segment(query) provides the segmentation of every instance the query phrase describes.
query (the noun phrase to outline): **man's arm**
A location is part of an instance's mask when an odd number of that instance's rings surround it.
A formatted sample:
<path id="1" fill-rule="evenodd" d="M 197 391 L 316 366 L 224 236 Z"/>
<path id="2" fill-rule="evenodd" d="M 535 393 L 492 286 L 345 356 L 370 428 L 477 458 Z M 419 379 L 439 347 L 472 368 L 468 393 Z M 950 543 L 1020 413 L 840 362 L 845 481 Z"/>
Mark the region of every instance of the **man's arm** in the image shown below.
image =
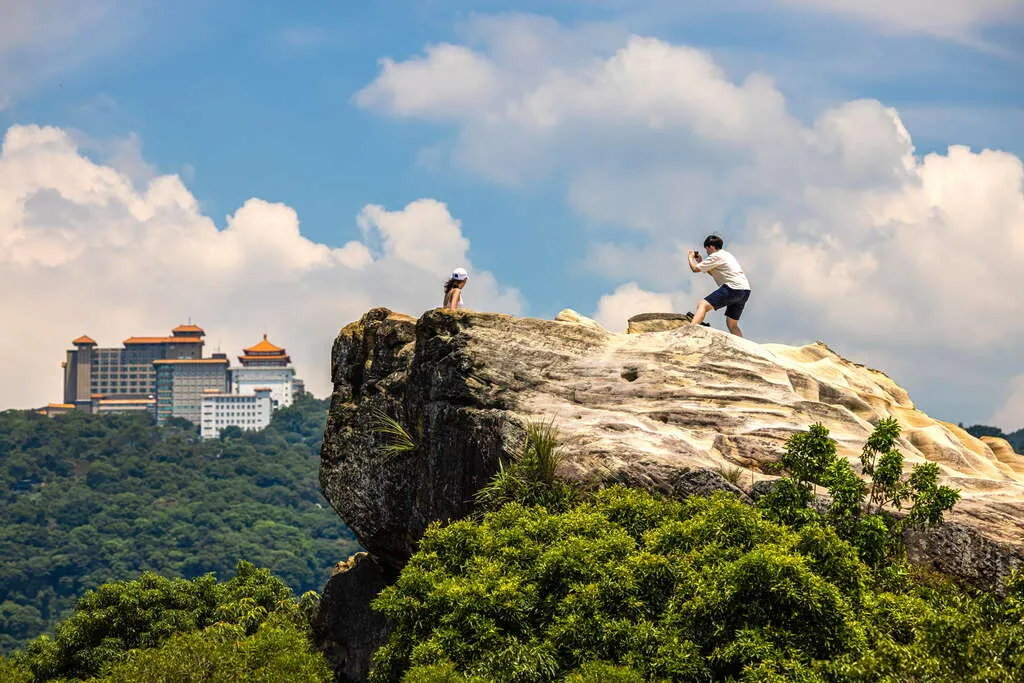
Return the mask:
<path id="1" fill-rule="evenodd" d="M 695 273 L 700 272 L 698 265 L 700 256 L 697 252 L 692 250 L 688 252 L 688 263 L 691 271 Z"/>
<path id="2" fill-rule="evenodd" d="M 712 254 L 705 258 L 701 258 L 699 254 L 691 252 L 690 259 L 690 267 L 693 272 L 702 272 L 707 273 L 721 265 L 721 259 L 717 253 Z"/>

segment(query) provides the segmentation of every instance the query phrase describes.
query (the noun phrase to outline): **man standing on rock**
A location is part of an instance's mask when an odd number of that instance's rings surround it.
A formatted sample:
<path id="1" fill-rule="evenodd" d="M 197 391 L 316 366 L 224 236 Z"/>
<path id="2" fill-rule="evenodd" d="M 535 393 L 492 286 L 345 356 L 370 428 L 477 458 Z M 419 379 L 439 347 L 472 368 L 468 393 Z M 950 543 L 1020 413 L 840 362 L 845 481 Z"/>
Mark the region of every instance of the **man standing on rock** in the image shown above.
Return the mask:
<path id="1" fill-rule="evenodd" d="M 737 259 L 723 248 L 724 241 L 716 235 L 709 235 L 705 240 L 703 245 L 709 256 L 704 260 L 696 249 L 688 253 L 689 268 L 694 272 L 707 272 L 720 287 L 700 301 L 691 322 L 697 325 L 702 324 L 707 312 L 725 307 L 725 318 L 730 333 L 742 337 L 738 322 L 750 294 L 750 285 Z"/>

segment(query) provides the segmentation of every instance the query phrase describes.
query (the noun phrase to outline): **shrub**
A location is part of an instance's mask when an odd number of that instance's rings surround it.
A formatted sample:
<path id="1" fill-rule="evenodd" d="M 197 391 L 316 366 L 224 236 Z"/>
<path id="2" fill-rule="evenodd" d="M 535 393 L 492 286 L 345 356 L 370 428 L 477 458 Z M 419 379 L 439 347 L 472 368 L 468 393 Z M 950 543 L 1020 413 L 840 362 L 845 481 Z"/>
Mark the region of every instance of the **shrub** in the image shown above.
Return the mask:
<path id="1" fill-rule="evenodd" d="M 656 500 L 644 492 L 613 487 L 560 513 L 513 503 L 485 515 L 479 523 L 472 520 L 431 526 L 397 583 L 381 592 L 374 605 L 396 625 L 388 643 L 376 653 L 373 681 L 398 681 L 414 670 L 419 681 L 429 671 L 434 680 L 459 680 L 453 672 L 500 681 L 595 680 L 605 671 L 612 680 L 691 680 L 736 676 L 770 661 L 776 671 L 789 671 L 799 663 L 863 648 L 862 630 L 853 619 L 865 573 L 852 547 L 821 527 L 800 534 L 779 525 L 727 493 L 678 502 Z M 846 569 L 854 575 L 834 579 Z"/>
<path id="2" fill-rule="evenodd" d="M 36 680 L 95 677 L 103 669 L 119 662 L 132 650 L 158 648 L 172 637 L 197 632 L 215 623 L 235 626 L 242 635 L 253 635 L 268 616 L 281 610 L 298 610 L 292 599 L 292 592 L 284 583 L 267 572 L 243 561 L 238 564 L 235 577 L 219 585 L 212 574 L 194 580 L 170 579 L 148 572 L 135 580 L 105 584 L 83 596 L 70 617 L 58 625 L 53 637 L 42 636 L 31 642 L 19 659 Z"/>
<path id="3" fill-rule="evenodd" d="M 885 418 L 878 423 L 862 449 L 861 460 L 862 472 L 871 479 L 867 483 L 854 472 L 849 462 L 837 455 L 836 445 L 823 425 L 814 423 L 807 432 L 790 436 L 780 463 L 791 476 L 781 478 L 767 495 L 757 503 L 772 518 L 783 523 L 798 526 L 818 520 L 819 514 L 808 507 L 814 501 L 816 485 L 826 486 L 832 500 L 823 518 L 844 539 L 854 544 L 865 561 L 874 566 L 903 556 L 902 535 L 906 528 L 925 528 L 938 525 L 959 499 L 959 491 L 938 484 L 939 468 L 933 463 L 917 464 L 906 478 L 903 473 L 903 456 L 895 447 L 901 429 L 895 418 Z M 907 513 L 900 518 L 892 513 L 901 511 L 905 502 L 911 502 Z"/>
<path id="4" fill-rule="evenodd" d="M 123 660 L 105 668 L 97 683 L 116 683 L 124 681 L 180 681 L 201 680 L 208 683 L 233 683 L 237 681 L 276 683 L 284 681 L 320 682 L 325 683 L 332 680 L 332 673 L 325 659 L 313 649 L 306 632 L 292 621 L 280 615 L 275 615 L 259 624 L 251 635 L 244 627 L 233 624 L 218 623 L 199 631 L 174 635 L 158 648 L 132 650 Z"/>
<path id="5" fill-rule="evenodd" d="M 556 478 L 558 465 L 565 459 L 559 443 L 557 429 L 553 420 L 547 423 L 535 421 L 527 423 L 522 445 L 512 454 L 511 464 L 499 463 L 500 469 L 496 476 L 476 493 L 475 501 L 482 510 L 495 510 L 509 502 L 517 502 L 527 505 L 537 505 L 554 510 L 563 510 L 578 498 L 578 492 L 572 487 Z"/>
<path id="6" fill-rule="evenodd" d="M 654 681 L 899 681 L 1024 680 L 1024 572 L 1010 576 L 1005 599 L 965 594 L 949 582 L 898 563 L 870 567 L 862 558 L 863 549 L 843 539 L 828 514 L 790 527 L 724 493 L 678 501 L 658 499 L 645 492 L 616 486 L 553 508 L 511 502 L 478 518 L 430 527 L 396 583 L 380 593 L 373 606 L 395 624 L 388 641 L 375 655 L 372 681 L 569 681 L 580 683 Z M 861 537 L 889 533 L 877 515 L 865 515 L 855 528 Z M 780 491 L 802 501 L 802 484 L 793 480 Z"/>

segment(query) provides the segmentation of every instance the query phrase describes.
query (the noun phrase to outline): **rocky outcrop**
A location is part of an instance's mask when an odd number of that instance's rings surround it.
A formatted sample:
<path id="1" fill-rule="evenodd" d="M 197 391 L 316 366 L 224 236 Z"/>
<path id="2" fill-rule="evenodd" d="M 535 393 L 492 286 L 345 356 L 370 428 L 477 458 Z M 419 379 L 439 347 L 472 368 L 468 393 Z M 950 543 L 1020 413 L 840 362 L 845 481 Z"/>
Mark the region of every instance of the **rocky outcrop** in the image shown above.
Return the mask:
<path id="1" fill-rule="evenodd" d="M 573 311 L 563 311 L 552 321 L 485 313 L 430 311 L 418 319 L 376 308 L 340 331 L 333 348 L 332 369 L 335 389 L 322 452 L 321 483 L 325 496 L 378 564 L 397 571 L 414 551 L 419 537 L 431 521 L 460 518 L 471 511 L 473 494 L 496 472 L 499 461 L 520 444 L 527 420 L 555 420 L 568 457 L 560 476 L 577 481 L 614 480 L 676 495 L 740 486 L 742 496 L 763 489 L 764 467 L 777 459 L 788 436 L 817 422 L 827 425 L 841 452 L 859 467 L 858 452 L 877 421 L 896 416 L 903 428 L 900 447 L 909 465 L 927 460 L 938 463 L 945 483 L 962 490 L 962 499 L 950 521 L 978 542 L 923 540 L 913 548 L 918 559 L 984 584 L 1024 555 L 1024 458 L 992 441 L 979 440 L 954 425 L 935 420 L 915 408 L 907 392 L 882 373 L 844 359 L 820 342 L 801 347 L 757 343 L 661 314 L 636 322 L 632 333 L 613 333 Z M 378 410 L 401 423 L 416 446 L 410 451 L 389 451 L 387 436 L 379 428 Z M 937 559 L 935 554 L 970 556 L 970 568 L 955 558 Z"/>
<path id="2" fill-rule="evenodd" d="M 669 331 L 690 323 L 693 314 L 661 313 L 645 313 L 633 316 L 627 320 L 627 334 Z"/>
<path id="3" fill-rule="evenodd" d="M 339 564 L 322 593 L 320 605 L 312 624 L 314 637 L 321 650 L 333 666 L 337 681 L 364 681 L 368 673 L 373 652 L 385 642 L 389 631 L 389 625 L 383 617 L 370 608 L 370 603 L 382 589 L 397 580 L 397 570 L 378 562 L 366 553 L 362 552 Z"/>

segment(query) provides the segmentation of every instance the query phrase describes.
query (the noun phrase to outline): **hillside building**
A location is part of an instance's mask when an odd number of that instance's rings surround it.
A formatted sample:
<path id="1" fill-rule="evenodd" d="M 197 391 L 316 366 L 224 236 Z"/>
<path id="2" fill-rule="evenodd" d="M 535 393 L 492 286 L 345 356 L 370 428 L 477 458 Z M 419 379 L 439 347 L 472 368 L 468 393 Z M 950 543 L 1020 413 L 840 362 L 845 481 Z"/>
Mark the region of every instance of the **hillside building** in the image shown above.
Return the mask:
<path id="1" fill-rule="evenodd" d="M 274 408 L 284 407 L 292 405 L 296 378 L 294 368 L 290 365 L 291 361 L 285 349 L 269 342 L 265 333 L 262 340 L 256 344 L 243 350 L 243 355 L 238 357 L 241 366 L 231 369 L 231 392 L 240 395 L 253 395 L 259 388 L 270 388 Z"/>
<path id="2" fill-rule="evenodd" d="M 228 373 L 229 361 L 226 354 L 216 354 L 210 358 L 161 359 L 152 361 L 156 371 L 156 417 L 159 424 L 171 417 L 183 418 L 197 425 L 200 424 L 202 401 L 204 394 L 211 391 L 221 393 L 228 392 Z"/>
<path id="3" fill-rule="evenodd" d="M 183 418 L 199 426 L 204 438 L 216 437 L 224 427 L 235 426 L 245 429 L 262 429 L 269 424 L 273 410 L 292 405 L 294 398 L 306 391 L 303 381 L 297 378 L 286 350 L 270 342 L 265 333 L 258 343 L 243 350 L 238 367 L 231 368 L 227 354 L 215 353 L 209 358 L 203 358 L 204 329 L 190 323 L 173 328 L 169 337 L 128 337 L 121 348 L 102 348 L 86 334 L 74 340 L 64 363 L 64 402 L 50 404 L 39 411 L 51 416 L 77 410 L 93 413 L 149 411 L 161 423 L 172 417 Z"/>
<path id="4" fill-rule="evenodd" d="M 225 427 L 236 426 L 243 430 L 261 430 L 270 424 L 273 411 L 273 402 L 271 396 L 272 389 L 268 387 L 257 387 L 253 394 L 243 395 L 232 393 L 224 393 L 208 392 L 203 395 L 201 401 L 201 413 L 200 432 L 201 438 L 217 438 Z"/>
<path id="5" fill-rule="evenodd" d="M 83 335 L 73 341 L 74 350 L 68 350 L 64 364 L 64 400 L 62 405 L 74 405 L 77 410 L 95 412 L 102 401 L 155 400 L 156 369 L 153 361 L 173 359 L 198 359 L 202 357 L 204 331 L 196 325 L 188 324 L 175 327 L 169 337 L 130 337 L 124 340 L 121 348 L 102 348 L 90 337 Z M 105 408 L 113 409 L 113 403 L 104 403 Z"/>

